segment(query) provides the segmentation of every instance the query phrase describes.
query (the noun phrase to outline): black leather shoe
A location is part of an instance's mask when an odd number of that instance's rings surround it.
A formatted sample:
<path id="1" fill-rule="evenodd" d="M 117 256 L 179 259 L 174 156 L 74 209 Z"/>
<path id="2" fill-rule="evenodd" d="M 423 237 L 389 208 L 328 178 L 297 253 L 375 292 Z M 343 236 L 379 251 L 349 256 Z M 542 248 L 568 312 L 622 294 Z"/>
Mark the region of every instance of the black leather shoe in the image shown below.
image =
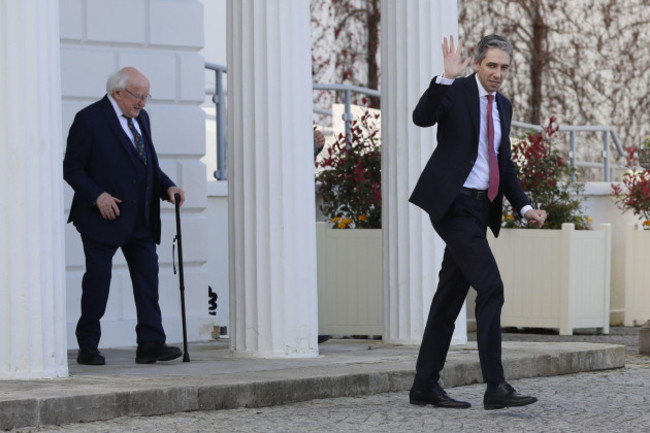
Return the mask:
<path id="1" fill-rule="evenodd" d="M 105 358 L 101 352 L 96 349 L 90 349 L 80 348 L 78 354 L 77 359 L 77 363 L 83 365 L 105 365 Z"/>
<path id="2" fill-rule="evenodd" d="M 515 407 L 528 405 L 536 402 L 537 398 L 536 397 L 520 395 L 512 386 L 504 382 L 498 386 L 496 390 L 492 392 L 486 392 L 484 396 L 484 407 L 486 410 L 499 409 L 507 407 Z"/>
<path id="3" fill-rule="evenodd" d="M 409 394 L 410 403 L 415 405 L 424 406 L 427 404 L 431 404 L 438 407 L 447 408 L 464 409 L 468 408 L 472 405 L 467 402 L 455 400 L 448 396 L 444 390 L 440 386 L 436 385 L 433 390 L 429 392 L 413 389 L 412 388 Z"/>
<path id="4" fill-rule="evenodd" d="M 150 342 L 139 344 L 136 353 L 136 364 L 147 364 L 154 363 L 157 361 L 169 361 L 177 358 L 181 356 L 182 352 L 179 348 L 167 345 L 161 342 Z"/>
<path id="5" fill-rule="evenodd" d="M 318 344 L 319 344 L 323 343 L 331 339 L 330 335 L 318 335 Z"/>

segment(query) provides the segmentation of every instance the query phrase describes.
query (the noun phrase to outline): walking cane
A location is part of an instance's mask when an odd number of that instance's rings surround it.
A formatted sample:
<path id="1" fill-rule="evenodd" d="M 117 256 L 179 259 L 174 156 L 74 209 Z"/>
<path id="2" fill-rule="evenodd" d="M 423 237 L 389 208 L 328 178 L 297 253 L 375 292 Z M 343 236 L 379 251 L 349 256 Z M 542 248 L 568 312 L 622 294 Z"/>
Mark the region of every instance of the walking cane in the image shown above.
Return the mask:
<path id="1" fill-rule="evenodd" d="M 183 263 L 182 240 L 180 214 L 180 194 L 174 194 L 175 204 L 176 226 L 176 230 L 177 234 L 174 238 L 174 243 L 178 245 L 179 276 L 180 289 L 182 322 L 183 334 L 183 347 L 184 351 L 183 362 L 190 362 L 187 344 L 186 317 L 185 308 L 185 299 L 184 292 L 185 292 Z M 174 272 L 176 275 L 176 269 L 174 265 Z"/>

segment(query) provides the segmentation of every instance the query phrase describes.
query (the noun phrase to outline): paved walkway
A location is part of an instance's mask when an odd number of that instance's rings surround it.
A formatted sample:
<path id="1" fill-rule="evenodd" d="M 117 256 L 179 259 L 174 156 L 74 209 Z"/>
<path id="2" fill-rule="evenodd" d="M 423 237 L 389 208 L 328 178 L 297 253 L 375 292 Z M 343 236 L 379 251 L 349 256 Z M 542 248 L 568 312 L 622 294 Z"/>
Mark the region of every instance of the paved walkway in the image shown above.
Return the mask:
<path id="1" fill-rule="evenodd" d="M 384 345 L 377 341 L 355 340 L 333 340 L 321 345 L 319 358 L 285 360 L 233 359 L 224 341 L 190 345 L 191 363 L 174 362 L 151 365 L 135 365 L 133 348 L 106 351 L 108 365 L 101 367 L 77 366 L 71 353 L 70 378 L 42 381 L 3 381 L 0 399 L 0 427 L 15 432 L 189 432 L 194 431 L 277 432 L 510 431 L 615 431 L 618 426 L 650 425 L 646 414 L 648 405 L 647 390 L 650 383 L 650 362 L 627 349 L 628 368 L 621 369 L 627 356 L 625 346 L 610 344 L 626 338 L 633 345 L 636 329 L 621 328 L 625 332 L 607 343 L 585 342 L 608 340 L 607 336 L 573 336 L 568 338 L 550 335 L 506 334 L 506 340 L 522 339 L 527 341 L 504 341 L 504 366 L 511 382 L 522 391 L 539 396 L 540 402 L 529 407 L 496 411 L 483 411 L 481 403 L 483 391 L 475 343 L 453 347 L 443 379 L 452 396 L 472 401 L 474 407 L 464 411 L 450 411 L 408 405 L 407 391 L 412 380 L 417 347 Z"/>
<path id="2" fill-rule="evenodd" d="M 514 382 L 518 388 L 539 398 L 536 404 L 522 408 L 486 411 L 479 404 L 484 387 L 480 384 L 449 389 L 452 396 L 473 402 L 474 406 L 467 410 L 446 410 L 408 405 L 408 392 L 378 394 L 369 396 L 322 399 L 272 407 L 190 412 L 151 417 L 124 417 L 108 421 L 24 430 L 18 429 L 11 432 L 54 433 L 132 433 L 221 432 L 312 433 L 394 433 L 466 433 L 523 432 L 529 433 L 570 432 L 600 433 L 649 431 L 650 421 L 648 390 L 650 386 L 650 363 L 643 366 L 629 366 L 623 369 L 530 379 L 521 379 Z"/>

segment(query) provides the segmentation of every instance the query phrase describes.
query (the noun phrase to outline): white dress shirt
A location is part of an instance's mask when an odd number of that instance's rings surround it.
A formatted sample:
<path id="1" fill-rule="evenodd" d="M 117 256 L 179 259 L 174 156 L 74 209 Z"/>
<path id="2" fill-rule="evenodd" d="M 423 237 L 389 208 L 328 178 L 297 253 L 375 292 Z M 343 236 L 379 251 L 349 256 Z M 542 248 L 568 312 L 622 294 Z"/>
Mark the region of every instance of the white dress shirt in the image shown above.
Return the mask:
<path id="1" fill-rule="evenodd" d="M 463 186 L 466 188 L 481 190 L 487 190 L 489 186 L 489 166 L 487 142 L 487 94 L 495 95 L 495 92 L 491 93 L 487 92 L 475 75 L 479 93 L 480 117 L 480 124 L 478 150 L 477 158 L 475 163 Z M 498 156 L 500 142 L 502 137 L 501 124 L 498 108 L 495 97 L 492 106 L 492 115 L 494 126 L 494 138 L 495 154 Z M 436 83 L 443 85 L 451 85 L 455 79 L 453 79 L 436 76 Z M 520 212 L 522 218 L 528 210 L 532 209 L 532 206 L 527 205 L 522 208 Z"/>
<path id="2" fill-rule="evenodd" d="M 132 144 L 135 146 L 134 139 L 133 135 L 128 126 L 127 120 L 124 116 L 122 111 L 115 100 L 113 99 L 111 95 L 107 95 L 110 102 L 114 110 L 120 124 L 127 135 L 130 139 Z M 133 123 L 135 128 L 140 134 L 142 137 L 142 132 L 137 119 L 133 118 Z"/>

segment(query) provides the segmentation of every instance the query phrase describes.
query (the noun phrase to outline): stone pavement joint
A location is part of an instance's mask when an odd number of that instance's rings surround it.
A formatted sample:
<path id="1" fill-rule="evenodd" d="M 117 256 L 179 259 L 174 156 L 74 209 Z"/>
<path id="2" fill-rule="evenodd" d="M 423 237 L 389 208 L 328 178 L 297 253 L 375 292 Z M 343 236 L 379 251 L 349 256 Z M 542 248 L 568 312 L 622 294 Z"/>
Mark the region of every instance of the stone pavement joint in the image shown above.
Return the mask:
<path id="1" fill-rule="evenodd" d="M 80 366 L 75 363 L 76 351 L 71 351 L 69 357 L 70 377 L 50 380 L 14 380 L 1 382 L 3 392 L 0 398 L 0 429 L 108 420 L 119 417 L 159 415 L 189 411 L 269 406 L 332 397 L 347 397 L 406 391 L 411 387 L 419 347 L 383 344 L 379 341 L 355 340 L 333 340 L 320 346 L 320 356 L 313 358 L 289 359 L 237 359 L 228 349 L 227 342 L 218 341 L 190 344 L 191 363 L 177 361 L 138 366 L 134 362 L 135 349 L 102 349 L 107 359 L 107 366 Z M 509 380 L 566 374 L 624 367 L 626 351 L 622 345 L 578 342 L 539 342 L 505 341 L 503 345 L 503 365 Z M 464 345 L 452 346 L 442 378 L 445 387 L 449 388 L 482 382 L 475 341 Z"/>

